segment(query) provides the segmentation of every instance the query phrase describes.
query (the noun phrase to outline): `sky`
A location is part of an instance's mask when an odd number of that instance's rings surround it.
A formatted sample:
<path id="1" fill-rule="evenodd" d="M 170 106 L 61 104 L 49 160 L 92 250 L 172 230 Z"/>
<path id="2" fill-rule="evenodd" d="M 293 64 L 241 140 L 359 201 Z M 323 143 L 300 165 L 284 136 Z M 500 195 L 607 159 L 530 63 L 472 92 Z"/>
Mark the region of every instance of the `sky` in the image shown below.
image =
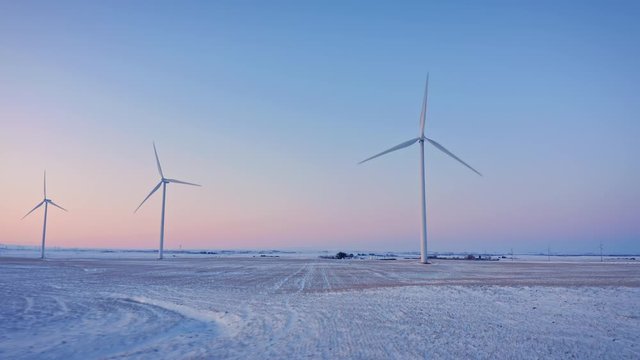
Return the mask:
<path id="1" fill-rule="evenodd" d="M 49 197 L 70 212 L 49 209 L 47 243 L 49 247 L 156 248 L 158 244 L 161 197 L 157 192 L 135 215 L 133 211 L 159 180 L 151 144 L 155 140 L 165 176 L 202 184 L 201 188 L 172 184 L 168 186 L 165 248 L 420 250 L 419 147 L 411 147 L 357 166 L 357 162 L 417 135 L 421 100 L 426 74 L 430 74 L 426 133 L 484 174 L 480 177 L 431 146 L 426 151 L 429 251 L 547 252 L 598 253 L 600 242 L 608 253 L 640 253 L 640 45 L 640 3 L 633 1 L 453 1 L 180 1 L 2 1 L 0 9 L 0 244 L 39 245 L 42 228 L 42 209 L 20 220 L 42 197 L 43 170 L 47 169 Z"/>

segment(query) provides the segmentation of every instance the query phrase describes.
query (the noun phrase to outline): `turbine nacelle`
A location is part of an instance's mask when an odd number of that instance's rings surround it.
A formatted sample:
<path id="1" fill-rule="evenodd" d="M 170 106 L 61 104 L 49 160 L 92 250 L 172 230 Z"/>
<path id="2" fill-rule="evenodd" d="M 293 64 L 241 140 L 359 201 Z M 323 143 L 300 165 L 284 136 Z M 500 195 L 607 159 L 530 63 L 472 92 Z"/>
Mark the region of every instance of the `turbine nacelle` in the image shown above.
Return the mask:
<path id="1" fill-rule="evenodd" d="M 65 211 L 69 211 L 64 208 L 60 206 L 55 203 L 51 199 L 47 198 L 46 189 L 46 170 L 44 173 L 44 197 L 42 201 L 38 204 L 24 216 L 23 217 L 22 219 L 26 218 L 27 216 L 37 209 L 43 205 L 47 204 L 51 204 L 51 205 L 59 208 Z"/>
<path id="2" fill-rule="evenodd" d="M 428 138 L 424 135 L 426 122 L 427 102 L 428 89 L 429 75 L 427 74 L 425 89 L 421 110 L 419 128 L 419 136 L 415 138 L 408 140 L 389 149 L 368 158 L 358 163 L 360 164 L 394 151 L 408 147 L 416 143 L 421 143 L 428 142 L 439 150 L 450 156 L 477 174 L 482 176 L 482 174 L 466 163 L 433 139 Z"/>
<path id="3" fill-rule="evenodd" d="M 195 186 L 202 186 L 197 184 L 169 178 L 165 178 L 162 169 L 154 142 L 153 146 L 158 170 L 160 177 L 160 181 L 151 191 L 147 196 L 134 211 L 135 214 L 138 210 L 147 200 L 150 197 L 162 186 L 166 186 L 166 184 L 173 183 L 188 185 Z"/>

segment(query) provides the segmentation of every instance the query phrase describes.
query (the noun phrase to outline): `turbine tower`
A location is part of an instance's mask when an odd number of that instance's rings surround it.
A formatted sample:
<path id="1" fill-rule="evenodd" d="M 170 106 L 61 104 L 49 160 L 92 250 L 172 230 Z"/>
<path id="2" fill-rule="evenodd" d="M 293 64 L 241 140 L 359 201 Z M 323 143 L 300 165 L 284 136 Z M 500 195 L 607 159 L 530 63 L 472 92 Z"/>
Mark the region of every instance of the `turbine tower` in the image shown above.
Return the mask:
<path id="1" fill-rule="evenodd" d="M 159 260 L 163 259 L 164 228 L 165 216 L 166 192 L 166 185 L 169 183 L 186 184 L 184 185 L 201 186 L 200 185 L 179 180 L 166 178 L 164 176 L 158 156 L 156 148 L 154 142 L 153 145 L 158 170 L 161 178 L 160 181 L 152 190 L 136 209 L 134 213 L 138 211 L 138 210 L 146 201 L 148 199 L 162 186 L 162 203 L 161 224 L 160 233 L 159 256 Z"/>
<path id="2" fill-rule="evenodd" d="M 420 188 L 421 194 L 421 260 L 422 264 L 428 264 L 427 253 L 427 234 L 426 211 L 426 197 L 425 174 L 425 168 L 424 145 L 425 140 L 438 149 L 456 160 L 479 175 L 483 175 L 466 163 L 434 140 L 424 136 L 426 119 L 428 89 L 429 75 L 427 74 L 424 96 L 420 115 L 419 136 L 410 140 L 406 141 L 387 150 L 377 154 L 358 163 L 360 164 L 394 151 L 408 147 L 418 142 L 420 145 L 420 168 L 421 184 Z"/>
<path id="3" fill-rule="evenodd" d="M 44 259 L 45 255 L 45 247 L 46 231 L 47 221 L 48 205 L 50 204 L 62 210 L 67 211 L 67 210 L 58 205 L 51 200 L 47 198 L 46 185 L 46 169 L 44 175 L 44 197 L 42 201 L 38 204 L 21 219 L 25 218 L 34 211 L 40 207 L 44 204 L 44 218 L 43 231 L 41 249 L 41 259 Z"/>

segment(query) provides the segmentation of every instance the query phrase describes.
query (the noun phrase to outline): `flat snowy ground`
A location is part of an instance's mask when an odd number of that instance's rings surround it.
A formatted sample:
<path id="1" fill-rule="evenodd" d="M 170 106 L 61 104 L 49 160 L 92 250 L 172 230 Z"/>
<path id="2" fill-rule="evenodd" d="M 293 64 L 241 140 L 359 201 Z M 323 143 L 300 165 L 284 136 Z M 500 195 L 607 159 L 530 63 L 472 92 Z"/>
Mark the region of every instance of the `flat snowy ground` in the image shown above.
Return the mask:
<path id="1" fill-rule="evenodd" d="M 0 359 L 46 358 L 81 359 L 106 358 L 159 358 L 326 358 L 396 359 L 431 358 L 550 358 L 567 359 L 640 358 L 640 263 L 599 263 L 439 261 L 431 265 L 420 265 L 414 260 L 337 260 L 278 258 L 225 258 L 152 260 L 148 259 L 63 259 L 47 260 L 0 258 Z"/>

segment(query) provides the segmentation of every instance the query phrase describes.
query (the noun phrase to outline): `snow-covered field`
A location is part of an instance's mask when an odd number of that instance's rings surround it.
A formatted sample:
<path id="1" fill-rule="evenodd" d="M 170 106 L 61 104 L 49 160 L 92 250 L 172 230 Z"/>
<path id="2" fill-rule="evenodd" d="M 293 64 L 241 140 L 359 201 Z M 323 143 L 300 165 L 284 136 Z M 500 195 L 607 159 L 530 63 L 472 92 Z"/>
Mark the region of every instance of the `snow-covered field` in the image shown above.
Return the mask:
<path id="1" fill-rule="evenodd" d="M 226 358 L 249 359 L 353 358 L 368 359 L 477 358 L 640 359 L 640 264 L 636 262 L 489 262 L 440 260 L 431 265 L 420 265 L 414 260 L 333 260 L 287 257 L 283 258 L 237 257 L 173 258 L 162 261 L 147 258 L 39 259 L 0 257 L 0 359 L 46 358 L 79 359 L 110 358 Z"/>

